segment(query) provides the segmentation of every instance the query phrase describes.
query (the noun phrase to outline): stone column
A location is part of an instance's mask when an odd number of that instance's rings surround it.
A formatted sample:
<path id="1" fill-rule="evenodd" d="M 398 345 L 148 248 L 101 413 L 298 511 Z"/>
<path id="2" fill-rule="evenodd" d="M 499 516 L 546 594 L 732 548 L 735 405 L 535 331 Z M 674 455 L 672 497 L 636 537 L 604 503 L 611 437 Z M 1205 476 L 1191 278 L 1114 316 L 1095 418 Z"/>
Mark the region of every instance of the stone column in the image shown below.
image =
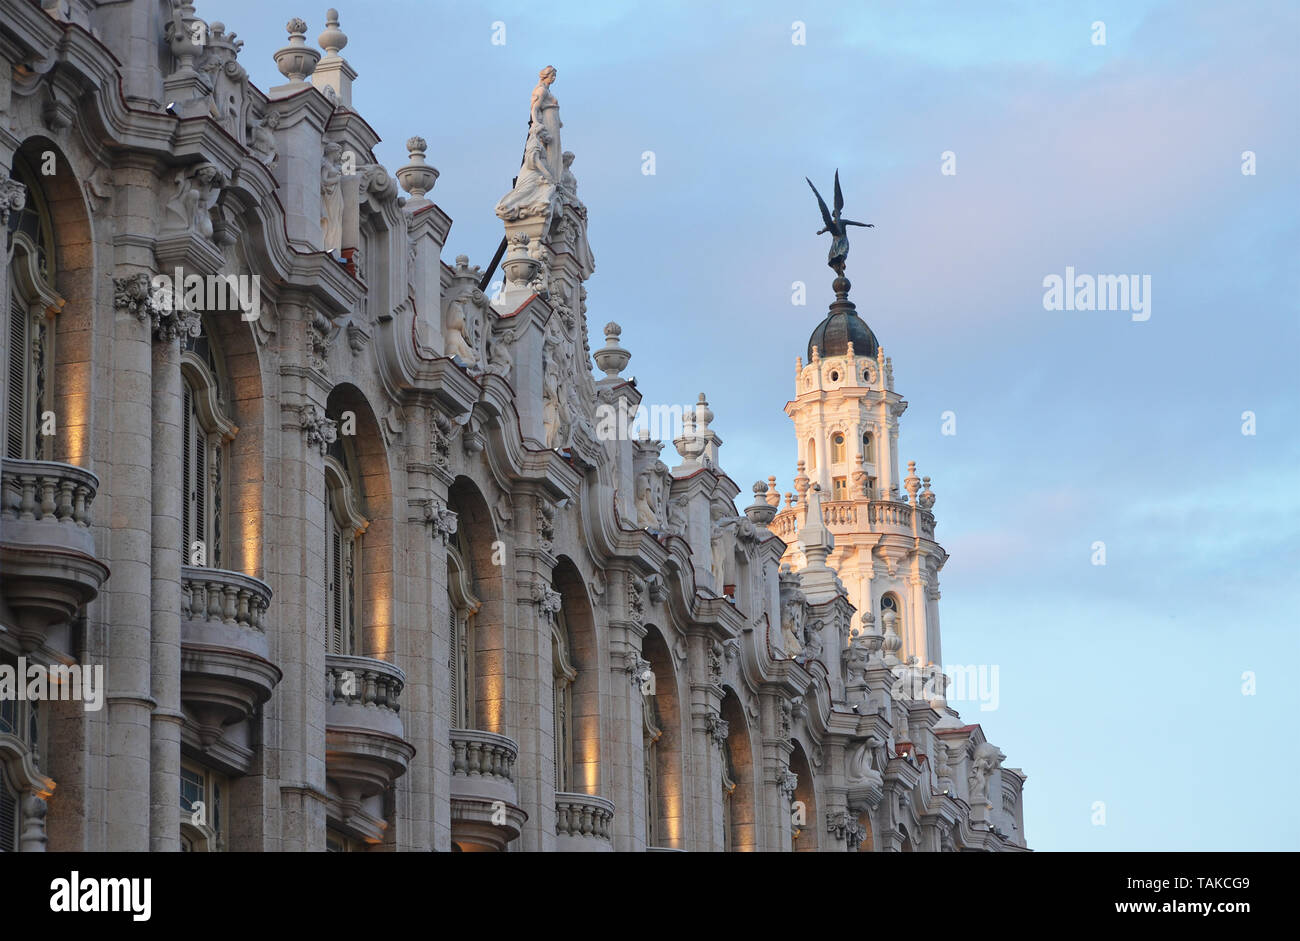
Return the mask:
<path id="1" fill-rule="evenodd" d="M 689 794 L 692 823 L 689 850 L 699 852 L 720 851 L 725 844 L 722 785 L 723 756 L 720 749 L 726 747 L 725 740 L 719 740 L 721 698 L 719 689 L 709 680 L 708 663 L 709 636 L 703 631 L 689 633 L 687 672 L 689 678 L 691 734 L 683 749 L 684 766 L 692 770 L 694 779 Z"/>
<path id="2" fill-rule="evenodd" d="M 268 705 L 274 710 L 267 723 L 276 740 L 267 742 L 267 761 L 279 767 L 282 851 L 324 851 L 326 826 L 325 555 L 325 498 L 324 455 L 338 428 L 324 417 L 329 382 L 312 367 L 308 348 L 312 311 L 300 304 L 285 302 L 279 307 L 281 342 L 285 344 L 281 373 L 279 454 L 268 468 L 268 511 L 274 515 L 274 542 L 265 554 L 267 575 L 274 592 L 267 623 L 272 657 L 284 675 Z"/>
<path id="3" fill-rule="evenodd" d="M 157 327 L 152 352 L 152 454 L 151 645 L 151 690 L 155 702 L 151 725 L 150 795 L 150 851 L 179 851 L 179 790 L 181 729 L 183 722 L 180 694 L 181 634 L 180 620 L 182 559 L 188 560 L 190 548 L 182 545 L 181 515 L 183 511 L 182 430 L 183 397 L 178 337 L 183 333 L 197 331 L 197 312 L 175 310 Z M 204 546 L 205 565 L 211 561 L 212 546 Z M 198 468 L 195 473 L 206 473 L 206 468 Z"/>
<path id="4" fill-rule="evenodd" d="M 108 837 L 103 848 L 115 852 L 132 851 L 141 852 L 149 850 L 151 721 L 153 706 L 150 671 L 152 503 L 152 359 L 149 335 L 151 311 L 146 296 L 128 297 L 122 290 L 137 273 L 150 274 L 136 267 L 118 277 L 111 367 L 112 489 L 108 527 L 108 560 L 113 572 L 103 591 L 112 620 L 108 628 L 106 755 L 107 770 L 105 818 Z M 122 185 L 147 185 L 143 167 L 124 171 Z"/>
<path id="5" fill-rule="evenodd" d="M 635 574 L 625 571 L 610 580 L 602 608 L 612 614 L 607 628 L 609 639 L 609 690 L 602 709 L 608 734 L 602 745 L 608 756 L 601 756 L 604 767 L 610 769 L 610 779 L 601 794 L 615 804 L 612 839 L 615 851 L 643 850 L 645 846 L 645 780 L 642 705 L 639 679 L 642 645 L 645 634 L 643 610 L 648 603 L 644 582 Z"/>

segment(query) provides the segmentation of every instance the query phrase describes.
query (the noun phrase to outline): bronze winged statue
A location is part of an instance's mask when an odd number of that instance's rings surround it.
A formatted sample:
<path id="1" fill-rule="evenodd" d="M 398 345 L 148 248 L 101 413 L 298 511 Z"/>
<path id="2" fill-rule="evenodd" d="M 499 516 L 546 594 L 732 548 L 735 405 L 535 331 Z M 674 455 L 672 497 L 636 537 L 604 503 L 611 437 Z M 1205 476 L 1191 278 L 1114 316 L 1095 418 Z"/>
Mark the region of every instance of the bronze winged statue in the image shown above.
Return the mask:
<path id="1" fill-rule="evenodd" d="M 817 198 L 825 226 L 815 234 L 831 233 L 833 238 L 828 255 L 828 264 L 840 277 L 844 277 L 844 268 L 849 249 L 846 226 L 874 227 L 874 224 L 858 222 L 841 218 L 844 200 L 842 194 L 837 170 L 836 169 L 834 187 L 834 212 L 831 212 L 810 179 L 806 179 Z"/>

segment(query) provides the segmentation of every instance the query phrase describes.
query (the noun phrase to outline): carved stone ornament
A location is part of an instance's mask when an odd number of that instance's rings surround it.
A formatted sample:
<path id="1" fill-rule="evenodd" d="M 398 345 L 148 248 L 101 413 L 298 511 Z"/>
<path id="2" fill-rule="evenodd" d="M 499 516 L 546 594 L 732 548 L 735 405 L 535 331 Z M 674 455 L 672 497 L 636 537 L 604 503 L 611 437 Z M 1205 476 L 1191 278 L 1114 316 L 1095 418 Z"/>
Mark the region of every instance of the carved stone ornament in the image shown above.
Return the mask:
<path id="1" fill-rule="evenodd" d="M 786 769 L 782 771 L 778 786 L 787 801 L 793 800 L 796 790 L 798 782 L 798 775 L 790 770 Z"/>
<path id="2" fill-rule="evenodd" d="M 629 578 L 627 595 L 629 619 L 638 625 L 643 623 L 645 614 L 644 595 L 644 586 L 640 579 L 634 576 Z"/>
<path id="3" fill-rule="evenodd" d="M 127 277 L 113 278 L 114 290 L 114 305 L 116 309 L 123 310 L 143 322 L 153 319 L 153 310 L 158 301 L 152 289 L 150 276 L 142 272 Z"/>
<path id="4" fill-rule="evenodd" d="M 338 423 L 320 414 L 316 406 L 310 404 L 299 408 L 300 425 L 305 435 L 308 447 L 317 447 L 323 456 L 328 452 L 329 447 L 337 438 Z"/>
<path id="5" fill-rule="evenodd" d="M 847 811 L 827 811 L 827 831 L 833 836 L 846 842 L 849 851 L 855 851 L 866 836 L 865 828 Z"/>
<path id="6" fill-rule="evenodd" d="M 445 545 L 449 538 L 456 533 L 458 524 L 458 515 L 438 499 L 433 498 L 424 502 L 423 507 L 423 517 L 425 522 L 429 524 L 433 537 L 440 540 Z"/>
<path id="7" fill-rule="evenodd" d="M 20 211 L 26 206 L 26 189 L 24 185 L 15 179 L 0 179 L 0 225 L 7 224 L 10 211 Z"/>
<path id="8" fill-rule="evenodd" d="M 561 595 L 547 584 L 539 580 L 532 583 L 532 601 L 540 606 L 542 615 L 548 619 L 553 618 L 559 611 L 561 607 Z"/>
<path id="9" fill-rule="evenodd" d="M 725 720 L 717 713 L 709 713 L 707 717 L 707 731 L 711 740 L 720 747 L 724 747 L 729 734 L 729 723 Z"/>
<path id="10" fill-rule="evenodd" d="M 628 650 L 625 654 L 625 663 L 624 668 L 628 675 L 633 686 L 640 686 L 650 670 L 650 663 L 634 650 Z"/>

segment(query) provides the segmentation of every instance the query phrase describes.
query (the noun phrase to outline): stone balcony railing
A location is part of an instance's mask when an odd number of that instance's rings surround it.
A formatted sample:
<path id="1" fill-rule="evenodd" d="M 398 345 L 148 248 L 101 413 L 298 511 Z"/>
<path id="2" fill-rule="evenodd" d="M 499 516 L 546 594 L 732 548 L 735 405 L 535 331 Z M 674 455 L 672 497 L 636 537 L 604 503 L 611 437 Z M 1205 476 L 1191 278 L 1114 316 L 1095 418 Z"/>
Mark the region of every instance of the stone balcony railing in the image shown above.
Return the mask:
<path id="1" fill-rule="evenodd" d="M 253 716 L 258 706 L 268 700 L 282 673 L 270 660 L 265 628 L 272 591 L 265 583 L 241 573 L 204 567 L 183 566 L 181 584 L 182 700 L 195 718 L 199 740 L 205 749 L 221 738 L 223 727 Z"/>
<path id="2" fill-rule="evenodd" d="M 354 808 L 360 800 L 382 791 L 406 771 L 415 750 L 404 738 L 403 724 L 399 714 L 399 697 L 405 682 L 404 673 L 392 663 L 371 658 L 331 654 L 326 657 L 325 681 L 327 741 L 327 777 L 334 779 L 346 804 Z"/>
<path id="3" fill-rule="evenodd" d="M 517 837 L 527 816 L 517 805 L 518 798 L 514 770 L 518 747 L 514 740 L 499 734 L 479 730 L 451 729 L 450 733 L 451 753 L 451 781 L 450 786 L 452 839 L 463 849 L 480 849 L 503 850 L 508 843 Z M 504 810 L 504 821 L 499 812 Z"/>
<path id="4" fill-rule="evenodd" d="M 563 792 L 557 792 L 555 796 L 556 816 L 557 850 L 564 851 L 612 851 L 611 826 L 615 808 L 612 802 L 598 796 Z"/>
<path id="5" fill-rule="evenodd" d="M 933 514 L 900 501 L 823 501 L 822 505 L 824 522 L 834 535 L 862 533 L 875 533 L 934 538 L 935 522 Z M 773 520 L 769 528 L 787 544 L 795 540 L 806 516 L 806 504 L 784 508 Z"/>
<path id="6" fill-rule="evenodd" d="M 17 634 L 25 651 L 45 645 L 68 653 L 67 623 L 81 606 L 94 598 L 110 572 L 96 555 L 90 510 L 99 486 L 98 477 L 83 468 L 58 462 L 4 459 L 0 464 L 0 568 L 4 573 L 6 600 L 18 619 Z"/>

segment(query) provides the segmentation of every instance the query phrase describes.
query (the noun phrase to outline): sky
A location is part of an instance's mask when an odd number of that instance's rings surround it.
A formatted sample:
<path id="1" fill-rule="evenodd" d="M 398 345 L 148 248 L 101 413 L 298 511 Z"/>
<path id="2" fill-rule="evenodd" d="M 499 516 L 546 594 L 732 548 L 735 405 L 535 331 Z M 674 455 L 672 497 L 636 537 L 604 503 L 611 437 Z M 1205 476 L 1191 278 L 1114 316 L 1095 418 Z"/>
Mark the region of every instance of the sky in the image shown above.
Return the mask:
<path id="1" fill-rule="evenodd" d="M 370 3 L 339 7 L 358 110 L 384 139 L 376 153 L 390 173 L 406 162 L 405 139 L 420 134 L 441 177 L 429 195 L 454 221 L 444 256 L 487 266 L 503 232 L 492 210 L 518 168 L 538 69 L 555 64 L 565 149 L 571 150 L 598 270 L 587 284 L 592 348 L 613 319 L 646 404 L 688 404 L 705 391 L 723 442 L 719 463 L 749 497 L 751 483 L 773 474 L 790 490 L 797 445 L 784 410 L 808 336 L 832 298 L 820 218 L 805 175 L 826 194 L 839 168 L 849 216 L 877 227 L 851 230 L 853 299 L 894 363 L 895 387 L 910 403 L 901 423 L 901 458 L 933 478 L 939 539 L 951 556 L 940 577 L 945 662 L 998 669 L 998 703 L 953 703 L 1024 771 L 1026 836 L 1035 850 L 1300 850 L 1300 823 L 1283 796 L 1300 771 L 1288 734 L 1287 669 L 1300 666 L 1300 542 L 1299 298 L 1300 294 L 1300 5 L 1293 2 L 760 2 L 703 10 L 698 2 L 602 3 Z M 246 42 L 240 60 L 263 90 L 282 81 L 271 59 L 290 16 L 303 16 L 315 38 L 325 13 L 293 0 L 198 0 L 198 15 L 223 22 Z M 1124 311 L 1045 310 L 1045 277 L 1077 273 L 1150 276 L 1149 320 Z M 807 284 L 807 305 L 792 304 L 794 281 Z M 944 152 L 954 154 L 956 173 L 942 173 Z M 941 433 L 949 410 L 957 433 Z"/>

